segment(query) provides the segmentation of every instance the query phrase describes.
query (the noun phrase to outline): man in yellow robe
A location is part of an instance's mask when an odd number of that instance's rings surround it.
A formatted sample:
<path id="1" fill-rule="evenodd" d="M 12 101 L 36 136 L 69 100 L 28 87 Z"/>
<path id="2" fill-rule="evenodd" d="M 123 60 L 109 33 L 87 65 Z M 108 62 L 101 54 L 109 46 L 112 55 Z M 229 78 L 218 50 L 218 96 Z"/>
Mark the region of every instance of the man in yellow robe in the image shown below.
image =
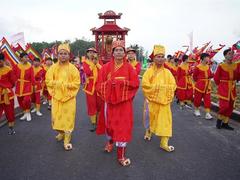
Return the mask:
<path id="1" fill-rule="evenodd" d="M 174 93 L 176 88 L 176 83 L 174 78 L 172 74 L 169 70 L 164 67 L 165 57 L 164 59 L 165 54 L 165 50 L 164 46 L 159 45 L 155 45 L 152 55 L 150 56 L 153 60 L 153 65 L 148 69 L 146 71 L 143 76 L 142 83 L 142 87 L 145 98 L 149 101 L 149 106 L 150 132 L 153 133 L 161 138 L 160 147 L 168 152 L 172 152 L 174 149 L 174 147 L 168 145 L 168 141 L 171 136 L 172 138 L 172 115 L 170 106 L 172 101 L 174 97 Z"/>
<path id="2" fill-rule="evenodd" d="M 59 134 L 56 137 L 57 141 L 61 141 L 64 140 L 64 146 L 65 150 L 72 150 L 72 144 L 70 143 L 71 139 L 71 134 L 74 128 L 75 123 L 76 105 L 76 98 L 80 85 L 80 76 L 78 70 L 73 64 L 69 63 L 70 55 L 70 48 L 68 44 L 61 44 L 58 48 L 58 62 L 51 66 L 47 72 L 46 77 L 46 83 L 49 93 L 52 97 L 52 126 L 54 130 L 58 131 Z"/>

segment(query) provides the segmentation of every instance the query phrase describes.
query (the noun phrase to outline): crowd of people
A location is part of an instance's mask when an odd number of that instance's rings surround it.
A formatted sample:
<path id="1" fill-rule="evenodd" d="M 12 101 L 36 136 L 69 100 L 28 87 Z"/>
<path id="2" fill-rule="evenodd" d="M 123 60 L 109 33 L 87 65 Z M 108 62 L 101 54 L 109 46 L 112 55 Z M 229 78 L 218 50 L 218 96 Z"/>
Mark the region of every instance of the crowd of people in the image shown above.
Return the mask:
<path id="1" fill-rule="evenodd" d="M 15 134 L 14 125 L 15 120 L 14 109 L 14 96 L 16 96 L 20 107 L 23 111 L 23 115 L 20 120 L 31 121 L 31 113 L 36 113 L 37 116 L 43 116 L 40 110 L 41 104 L 41 97 L 45 97 L 43 103 L 48 105 L 48 109 L 51 110 L 52 128 L 58 133 L 56 137 L 56 141 L 63 141 L 63 146 L 66 151 L 72 150 L 73 146 L 71 142 L 72 133 L 74 129 L 76 109 L 76 98 L 81 84 L 83 84 L 83 90 L 86 95 L 86 99 L 87 113 L 89 117 L 91 125 L 90 131 L 100 135 L 106 135 L 106 143 L 104 149 L 105 153 L 111 153 L 116 145 L 117 151 L 117 160 L 123 166 L 127 166 L 131 164 L 130 158 L 126 157 L 127 144 L 132 140 L 133 120 L 133 101 L 138 89 L 140 85 L 139 76 L 141 72 L 141 65 L 136 58 L 136 50 L 131 48 L 125 48 L 125 42 L 121 40 L 113 41 L 112 48 L 112 58 L 109 63 L 103 64 L 99 58 L 99 54 L 95 48 L 89 48 L 86 52 L 86 57 L 81 60 L 81 64 L 77 58 L 70 62 L 70 48 L 68 44 L 60 44 L 58 47 L 58 58 L 57 62 L 53 62 L 51 58 L 47 58 L 42 64 L 37 57 L 30 64 L 28 56 L 25 52 L 20 54 L 20 63 L 15 65 L 11 65 L 5 61 L 4 54 L 0 53 L 0 112 L 5 112 L 9 128 L 9 135 Z M 209 54 L 205 53 L 201 53 L 199 63 L 192 64 L 188 55 L 184 55 L 179 59 L 173 56 L 169 55 L 165 59 L 165 47 L 161 45 L 155 45 L 150 56 L 151 62 L 148 69 L 144 73 L 142 77 L 142 89 L 144 96 L 143 120 L 146 131 L 144 137 L 145 140 L 151 140 L 152 134 L 160 137 L 160 148 L 170 153 L 176 149 L 167 143 L 172 136 L 172 120 L 171 103 L 176 96 L 181 109 L 194 106 L 194 116 L 202 116 L 199 109 L 203 99 L 205 110 L 205 118 L 209 120 L 213 118 L 210 111 L 211 107 L 211 81 L 212 77 L 218 87 L 219 109 L 216 125 L 216 129 L 221 129 L 234 130 L 228 123 L 233 110 L 236 97 L 236 83 L 240 78 L 240 65 L 232 62 L 233 52 L 231 49 L 226 49 L 223 54 L 225 58 L 223 62 L 219 64 L 215 73 L 211 69 L 211 60 Z M 31 110 L 31 106 L 35 107 Z"/>

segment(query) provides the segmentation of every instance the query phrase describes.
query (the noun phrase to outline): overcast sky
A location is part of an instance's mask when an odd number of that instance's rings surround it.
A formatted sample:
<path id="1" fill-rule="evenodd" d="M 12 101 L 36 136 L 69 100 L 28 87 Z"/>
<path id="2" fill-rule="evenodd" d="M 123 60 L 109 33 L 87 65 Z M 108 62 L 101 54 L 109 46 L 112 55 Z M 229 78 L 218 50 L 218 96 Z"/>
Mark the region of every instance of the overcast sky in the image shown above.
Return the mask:
<path id="1" fill-rule="evenodd" d="M 112 10 L 118 13 L 123 13 L 122 18 L 118 21 L 119 27 L 126 27 L 131 29 L 126 38 L 126 44 L 138 44 L 142 46 L 150 53 L 154 44 L 162 44 L 166 46 L 167 53 L 173 53 L 180 49 L 184 50 L 183 45 L 188 45 L 189 41 L 188 34 L 193 30 L 193 42 L 194 46 L 200 46 L 208 41 L 212 41 L 213 47 L 217 47 L 219 43 L 230 46 L 240 39 L 240 0 L 142 0 L 90 0 L 86 1 L 74 0 L 10 0 L 1 0 L 0 27 L 0 36 L 8 36 L 20 32 L 24 32 L 26 42 L 53 41 L 58 40 L 62 41 L 68 39 L 72 40 L 84 37 L 89 40 L 95 40 L 90 30 L 92 27 L 99 27 L 103 24 L 103 20 L 98 19 L 98 13 L 103 13 L 108 10 Z M 215 58 L 222 59 L 222 52 Z"/>

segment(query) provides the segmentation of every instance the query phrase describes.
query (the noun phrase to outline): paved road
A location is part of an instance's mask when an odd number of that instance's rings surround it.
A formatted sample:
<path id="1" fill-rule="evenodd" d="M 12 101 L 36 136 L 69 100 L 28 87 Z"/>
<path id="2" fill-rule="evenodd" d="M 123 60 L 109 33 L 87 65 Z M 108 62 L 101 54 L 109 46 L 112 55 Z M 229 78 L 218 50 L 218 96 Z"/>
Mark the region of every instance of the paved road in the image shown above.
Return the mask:
<path id="1" fill-rule="evenodd" d="M 231 122 L 236 131 L 218 130 L 215 127 L 215 121 L 208 121 L 202 118 L 197 118 L 192 115 L 192 111 L 188 109 L 184 110 L 180 110 L 174 102 L 172 109 L 173 111 L 173 129 L 174 135 L 170 142 L 176 148 L 175 152 L 169 154 L 159 149 L 159 138 L 155 137 L 149 142 L 145 142 L 143 139 L 144 130 L 142 124 L 142 108 L 143 100 L 141 91 L 139 91 L 134 101 L 135 121 L 133 135 L 133 140 L 128 146 L 128 155 L 131 159 L 132 163 L 130 167 L 121 167 L 116 161 L 116 149 L 112 154 L 107 154 L 103 152 L 105 140 L 105 136 L 97 136 L 93 133 L 89 132 L 90 124 L 86 115 L 85 98 L 81 90 L 78 96 L 76 126 L 73 136 L 73 141 L 74 149 L 70 152 L 65 152 L 61 144 L 55 141 L 55 132 L 51 129 L 50 122 L 50 113 L 45 105 L 42 107 L 43 117 L 39 117 L 33 116 L 32 122 L 21 122 L 17 120 L 16 128 L 17 134 L 14 136 L 7 135 L 7 126 L 0 128 L 0 180 L 72 180 L 95 179 L 99 180 L 103 179 L 126 180 L 134 179 L 138 180 L 173 179 L 200 179 L 219 180 L 232 179 L 240 179 L 240 124 L 235 122 Z"/>

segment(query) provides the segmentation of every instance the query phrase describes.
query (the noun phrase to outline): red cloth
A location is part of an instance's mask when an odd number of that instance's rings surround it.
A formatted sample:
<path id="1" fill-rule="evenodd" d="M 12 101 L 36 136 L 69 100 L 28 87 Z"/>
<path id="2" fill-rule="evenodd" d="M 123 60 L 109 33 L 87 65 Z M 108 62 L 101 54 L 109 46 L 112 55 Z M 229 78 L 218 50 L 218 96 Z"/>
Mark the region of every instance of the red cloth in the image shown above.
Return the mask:
<path id="1" fill-rule="evenodd" d="M 193 88 L 191 76 L 192 72 L 189 67 L 189 65 L 186 65 L 182 63 L 178 68 L 177 71 L 177 93 L 176 93 L 179 100 L 182 101 L 188 100 L 192 100 L 193 96 Z"/>
<path id="2" fill-rule="evenodd" d="M 219 65 L 214 76 L 214 80 L 215 82 L 218 86 L 219 107 L 219 114 L 224 116 L 229 117 L 231 116 L 233 109 L 234 100 L 236 99 L 236 84 L 235 80 L 237 79 L 235 71 L 237 70 L 237 64 L 231 64 L 223 63 Z"/>
<path id="3" fill-rule="evenodd" d="M 91 69 L 89 64 L 84 60 L 82 66 L 83 64 L 83 69 L 86 76 L 86 84 L 85 82 L 84 90 L 86 94 L 86 100 L 88 115 L 91 116 L 96 115 L 101 109 L 101 105 L 102 107 L 103 102 L 99 96 L 98 96 L 95 88 L 96 84 L 94 81 L 95 76 L 94 78 L 93 70 Z M 100 66 L 97 66 L 97 70 L 99 74 L 99 72 Z"/>
<path id="4" fill-rule="evenodd" d="M 34 80 L 35 78 L 34 85 L 34 93 L 37 92 L 38 92 L 42 91 L 43 83 L 43 82 L 45 78 L 46 71 L 41 67 L 35 68 L 34 66 L 33 70 L 34 68 Z"/>
<path id="5" fill-rule="evenodd" d="M 211 70 L 209 66 L 204 67 L 202 64 L 200 64 L 196 66 L 193 72 L 193 78 L 195 82 L 195 91 L 197 91 L 203 93 L 211 93 L 211 83 L 210 79 L 213 78 L 213 72 L 212 74 Z"/>
<path id="6" fill-rule="evenodd" d="M 196 66 L 193 72 L 193 78 L 195 82 L 194 97 L 194 105 L 195 107 L 199 107 L 201 105 L 202 99 L 203 97 L 204 103 L 204 107 L 208 109 L 210 109 L 211 105 L 211 79 L 213 76 L 213 74 L 209 66 L 205 66 L 201 64 L 200 64 Z"/>
<path id="7" fill-rule="evenodd" d="M 26 66 L 26 69 L 22 68 L 23 65 L 22 64 L 18 64 L 13 67 L 14 71 L 15 74 L 17 78 L 15 94 L 20 97 L 22 96 L 31 95 L 34 83 L 34 76 L 33 67 L 32 67 L 29 62 Z"/>
<path id="8" fill-rule="evenodd" d="M 47 100 L 51 100 L 52 98 L 47 89 L 48 88 L 44 88 L 43 90 L 43 94 Z"/>
<path id="9" fill-rule="evenodd" d="M 17 97 L 19 104 L 20 107 L 23 111 L 30 110 L 31 106 L 31 95 L 27 95 L 25 96 L 19 96 Z"/>
<path id="10" fill-rule="evenodd" d="M 2 116 L 2 113 L 5 112 L 6 117 L 8 121 L 9 122 L 13 122 L 15 121 L 14 108 L 14 94 L 12 89 L 15 84 L 16 80 L 16 77 L 12 69 L 13 68 L 7 67 L 9 66 L 5 66 L 0 68 L 0 116 Z"/>
<path id="11" fill-rule="evenodd" d="M 32 101 L 33 103 L 38 104 L 40 105 L 41 103 L 41 93 L 43 86 L 43 82 L 45 78 L 44 75 L 45 77 L 46 71 L 41 67 L 33 67 L 34 73 L 34 79 L 35 77 L 33 92 L 32 97 L 31 95 Z"/>
<path id="12" fill-rule="evenodd" d="M 39 104 L 40 106 L 41 102 L 41 93 L 39 90 L 38 92 L 34 92 L 31 97 L 32 103 Z"/>
<path id="13" fill-rule="evenodd" d="M 135 67 L 135 68 L 137 75 L 140 75 L 141 71 L 141 64 L 138 62 Z"/>
<path id="14" fill-rule="evenodd" d="M 5 103 L 6 103 L 4 99 L 4 97 L 6 93 L 7 92 L 3 92 L 5 91 L 9 92 L 7 93 L 8 99 L 12 99 L 14 98 L 14 94 L 12 89 L 14 86 L 16 81 L 16 77 L 13 71 L 10 67 L 6 66 L 5 66 L 1 68 L 0 69 L 0 104 Z"/>
<path id="15" fill-rule="evenodd" d="M 192 101 L 193 97 L 193 89 L 187 89 L 185 90 L 181 89 L 177 89 L 176 94 L 176 95 L 180 102 L 181 101 L 188 101 L 186 100 Z"/>
<path id="16" fill-rule="evenodd" d="M 125 61 L 121 67 L 116 68 L 113 60 L 103 66 L 99 73 L 98 79 L 96 87 L 98 92 L 100 96 L 105 102 L 106 115 L 105 124 L 103 119 L 99 119 L 97 128 L 105 129 L 110 136 L 111 136 L 113 141 L 125 142 L 129 142 L 131 140 L 132 134 L 133 120 L 133 116 L 132 101 L 136 93 L 139 86 L 139 81 L 136 72 L 130 64 Z M 107 126 L 104 128 L 101 126 Z"/>
<path id="17" fill-rule="evenodd" d="M 194 106 L 198 108 L 199 107 L 200 107 L 202 100 L 202 98 L 204 102 L 204 106 L 206 109 L 210 109 L 211 107 L 211 93 L 202 93 L 198 91 L 195 90 L 194 95 Z"/>
<path id="18" fill-rule="evenodd" d="M 237 69 L 235 71 L 235 75 L 238 81 L 240 81 L 240 61 L 237 65 Z"/>
<path id="19" fill-rule="evenodd" d="M 91 70 L 89 65 L 85 62 L 87 61 L 83 61 L 82 66 L 83 66 L 83 70 L 86 76 L 86 82 L 84 87 L 84 91 L 87 93 L 94 92 L 95 90 L 94 78 L 93 74 L 93 70 Z M 98 69 L 98 73 L 99 71 L 100 66 Z"/>
<path id="20" fill-rule="evenodd" d="M 176 81 L 177 75 L 177 71 L 178 67 L 170 63 L 164 63 L 164 67 L 166 68 L 171 72 L 175 79 Z"/>
<path id="21" fill-rule="evenodd" d="M 86 100 L 88 115 L 91 116 L 98 114 L 96 113 L 99 112 L 100 112 L 101 108 L 101 107 L 103 103 L 102 99 L 98 96 L 97 97 L 97 93 L 95 91 L 93 95 L 90 95 L 86 93 Z"/>
<path id="22" fill-rule="evenodd" d="M 0 106 L 0 117 L 1 117 L 3 112 L 5 112 L 6 117 L 8 121 L 9 122 L 13 122 L 15 121 L 14 106 L 14 101 L 12 98 L 10 101 L 10 104 L 5 104 L 1 103 Z"/>
<path id="23" fill-rule="evenodd" d="M 234 102 L 233 100 L 228 101 L 223 99 L 219 99 L 219 110 L 218 114 L 222 115 L 226 117 L 229 117 L 230 119 L 231 113 L 232 115 Z"/>
<path id="24" fill-rule="evenodd" d="M 235 80 L 237 79 L 236 74 L 235 72 L 237 68 L 237 64 L 233 64 L 229 65 L 225 63 L 223 63 L 219 65 L 214 76 L 214 80 L 216 84 L 218 87 L 218 93 L 219 99 L 228 100 L 226 101 L 235 100 L 236 98 L 236 84 Z"/>
<path id="25" fill-rule="evenodd" d="M 47 89 L 47 87 L 45 81 L 46 77 L 46 73 L 49 68 L 50 67 L 44 66 L 43 67 L 43 83 L 42 81 L 43 94 L 45 97 L 46 98 L 48 99 L 46 100 L 51 100 L 51 98 L 52 98 Z"/>

